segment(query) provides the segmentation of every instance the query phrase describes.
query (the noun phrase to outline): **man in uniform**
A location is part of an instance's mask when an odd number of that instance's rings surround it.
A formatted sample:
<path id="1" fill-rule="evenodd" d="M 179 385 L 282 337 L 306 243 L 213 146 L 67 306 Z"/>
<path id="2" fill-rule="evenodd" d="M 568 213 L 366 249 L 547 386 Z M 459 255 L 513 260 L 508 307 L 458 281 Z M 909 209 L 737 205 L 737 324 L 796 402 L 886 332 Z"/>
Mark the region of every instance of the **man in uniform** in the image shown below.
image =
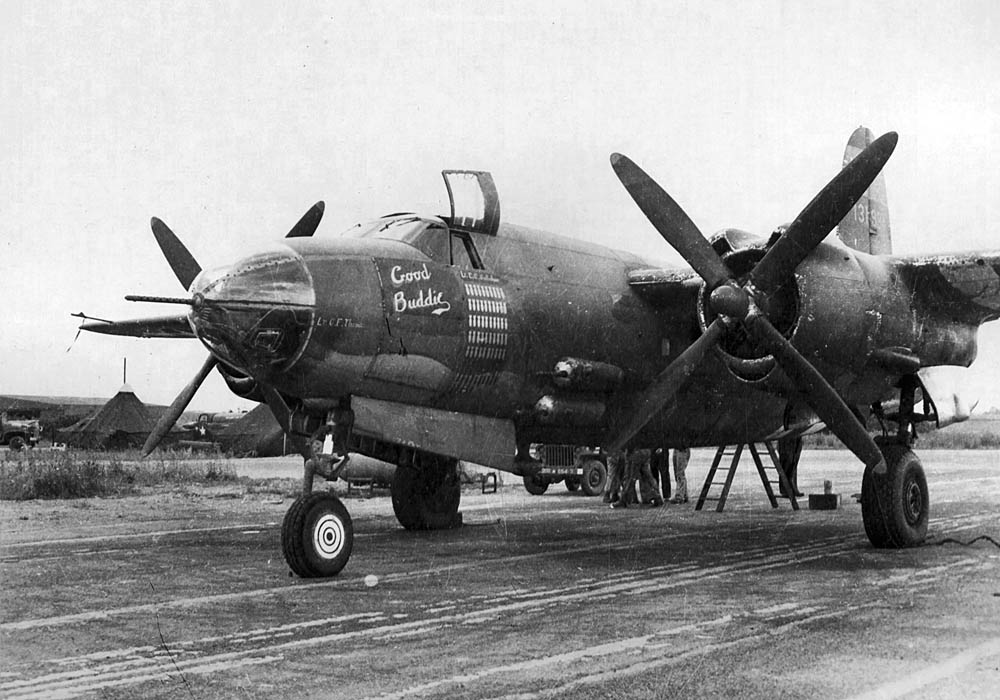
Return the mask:
<path id="1" fill-rule="evenodd" d="M 611 508 L 625 508 L 631 503 L 636 503 L 636 494 L 635 483 L 639 481 L 639 491 L 638 495 L 640 503 L 655 506 L 663 505 L 663 501 L 658 494 L 650 469 L 650 450 L 634 448 L 627 450 L 620 498 L 611 504 Z"/>
<path id="2" fill-rule="evenodd" d="M 658 481 L 664 502 L 669 501 L 671 494 L 671 479 L 669 469 L 669 449 L 665 447 L 657 447 L 652 453 L 650 460 L 651 473 L 654 481 Z"/>
<path id="3" fill-rule="evenodd" d="M 801 454 L 803 441 L 801 437 L 785 437 L 777 440 L 777 447 L 779 466 L 784 474 L 787 482 L 791 488 L 793 493 L 796 497 L 800 497 L 804 494 L 797 487 L 797 467 Z M 780 484 L 779 490 L 782 497 L 788 497 L 784 484 Z"/>
<path id="4" fill-rule="evenodd" d="M 690 457 L 690 449 L 685 447 L 683 448 L 675 448 L 673 455 L 673 463 L 674 475 L 676 483 L 675 494 L 672 500 L 673 503 L 688 503 L 688 498 L 686 476 L 686 470 Z"/>
<path id="5" fill-rule="evenodd" d="M 603 498 L 603 502 L 613 504 L 620 500 L 624 466 L 624 456 L 623 452 L 619 451 L 613 453 L 609 453 L 607 463 L 609 472 L 609 476 Z"/>

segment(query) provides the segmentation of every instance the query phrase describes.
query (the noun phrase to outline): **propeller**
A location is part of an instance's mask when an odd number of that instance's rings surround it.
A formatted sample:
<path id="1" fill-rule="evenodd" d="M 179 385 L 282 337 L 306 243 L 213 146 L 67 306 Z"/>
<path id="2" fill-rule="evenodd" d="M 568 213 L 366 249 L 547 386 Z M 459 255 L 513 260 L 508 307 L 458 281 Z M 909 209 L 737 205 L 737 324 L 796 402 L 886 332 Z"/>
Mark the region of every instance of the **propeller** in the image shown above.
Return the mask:
<path id="1" fill-rule="evenodd" d="M 844 168 L 811 200 L 751 271 L 743 285 L 734 280 L 712 246 L 678 204 L 634 162 L 619 153 L 611 155 L 611 165 L 624 186 L 657 231 L 679 253 L 703 279 L 709 292 L 708 307 L 717 315 L 704 333 L 661 372 L 640 396 L 638 401 L 612 427 L 608 448 L 619 450 L 672 398 L 710 350 L 734 328 L 745 327 L 755 345 L 766 350 L 798 388 L 806 402 L 847 447 L 867 465 L 879 470 L 886 468 L 883 457 L 868 432 L 839 394 L 773 325 L 761 309 L 766 298 L 792 279 L 796 268 L 849 212 L 884 166 L 896 146 L 898 135 L 891 131 L 876 140 Z"/>
<path id="2" fill-rule="evenodd" d="M 289 232 L 285 238 L 306 237 L 311 237 L 315 232 L 322 218 L 325 208 L 325 202 L 319 201 L 308 210 Z"/>
<path id="3" fill-rule="evenodd" d="M 218 363 L 214 356 L 210 355 L 195 376 L 173 401 L 166 411 L 159 419 L 144 444 L 142 450 L 143 456 L 148 456 L 163 439 L 186 409 L 191 400 L 205 379 Z"/>
<path id="4" fill-rule="evenodd" d="M 192 283 L 202 269 L 194 258 L 184 245 L 164 222 L 154 216 L 151 220 L 152 231 L 163 254 L 171 268 L 185 290 L 189 290 Z"/>
<path id="5" fill-rule="evenodd" d="M 151 229 L 162 252 L 171 268 L 185 290 L 190 290 L 195 278 L 201 273 L 202 268 L 181 241 L 161 219 L 153 217 L 151 221 Z M 219 362 L 214 356 L 210 354 L 201 368 L 174 400 L 157 422 L 142 448 L 143 456 L 148 456 L 159 444 L 186 409 L 203 382 Z M 325 207 L 324 201 L 319 201 L 308 210 L 285 236 L 289 238 L 312 236 L 321 221 Z M 132 296 L 133 301 L 154 301 L 160 303 L 190 304 L 196 307 L 205 300 L 190 300 L 166 297 L 144 297 Z M 228 304 L 256 306 L 261 303 L 253 300 L 234 300 Z M 274 393 L 278 393 L 268 387 Z"/>

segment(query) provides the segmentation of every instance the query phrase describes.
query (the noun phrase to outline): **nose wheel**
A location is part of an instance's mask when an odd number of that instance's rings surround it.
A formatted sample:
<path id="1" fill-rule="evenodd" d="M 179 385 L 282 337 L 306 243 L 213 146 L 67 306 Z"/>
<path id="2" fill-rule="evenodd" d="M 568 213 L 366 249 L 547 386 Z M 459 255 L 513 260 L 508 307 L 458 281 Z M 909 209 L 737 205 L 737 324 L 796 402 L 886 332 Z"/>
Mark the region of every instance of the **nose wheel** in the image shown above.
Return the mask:
<path id="1" fill-rule="evenodd" d="M 297 498 L 285 515 L 282 527 L 282 549 L 286 561 L 294 573 L 303 578 L 333 577 L 343 569 L 350 557 L 353 548 L 354 532 L 352 520 L 345 506 L 336 496 L 327 492 L 317 492 Z"/>

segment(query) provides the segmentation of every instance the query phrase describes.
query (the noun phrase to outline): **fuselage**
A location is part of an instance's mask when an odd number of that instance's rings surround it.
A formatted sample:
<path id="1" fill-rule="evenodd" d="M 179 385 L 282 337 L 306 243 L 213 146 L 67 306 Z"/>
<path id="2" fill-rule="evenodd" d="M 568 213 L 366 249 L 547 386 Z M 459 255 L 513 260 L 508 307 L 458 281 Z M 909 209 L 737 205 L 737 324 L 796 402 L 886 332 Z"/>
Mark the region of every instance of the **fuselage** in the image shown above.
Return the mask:
<path id="1" fill-rule="evenodd" d="M 439 218 L 402 215 L 384 219 L 336 238 L 291 238 L 217 275 L 206 274 L 192 290 L 214 299 L 245 297 L 284 302 L 281 308 L 257 307 L 195 310 L 191 318 L 200 338 L 226 363 L 274 385 L 287 396 L 306 401 L 350 395 L 510 420 L 524 440 L 599 444 L 610 419 L 700 334 L 699 285 L 678 283 L 655 304 L 630 285 L 630 273 L 656 264 L 632 254 L 516 226 L 502 225 L 496 236 L 450 230 Z M 913 307 L 911 292 L 888 258 L 865 255 L 835 244 L 823 244 L 797 269 L 794 314 L 784 332 L 851 405 L 865 406 L 888 395 L 899 375 L 913 369 L 908 364 L 969 364 L 975 352 L 975 332 L 965 323 L 941 320 Z M 674 398 L 636 437 L 638 444 L 713 445 L 763 439 L 787 428 L 798 394 L 778 369 L 747 377 L 726 353 L 712 353 Z M 567 357 L 621 371 L 614 381 L 558 382 L 556 365 Z"/>

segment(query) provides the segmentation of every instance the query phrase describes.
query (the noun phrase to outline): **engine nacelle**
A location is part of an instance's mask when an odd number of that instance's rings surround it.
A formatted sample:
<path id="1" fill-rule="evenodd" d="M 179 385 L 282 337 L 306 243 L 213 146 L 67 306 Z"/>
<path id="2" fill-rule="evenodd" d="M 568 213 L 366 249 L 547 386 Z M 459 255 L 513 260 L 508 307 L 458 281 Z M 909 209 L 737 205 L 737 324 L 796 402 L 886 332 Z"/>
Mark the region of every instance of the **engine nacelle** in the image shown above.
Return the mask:
<path id="1" fill-rule="evenodd" d="M 265 398 L 259 389 L 256 381 L 252 378 L 228 367 L 220 363 L 217 369 L 229 388 L 233 393 L 241 398 L 262 403 L 265 402 Z"/>

